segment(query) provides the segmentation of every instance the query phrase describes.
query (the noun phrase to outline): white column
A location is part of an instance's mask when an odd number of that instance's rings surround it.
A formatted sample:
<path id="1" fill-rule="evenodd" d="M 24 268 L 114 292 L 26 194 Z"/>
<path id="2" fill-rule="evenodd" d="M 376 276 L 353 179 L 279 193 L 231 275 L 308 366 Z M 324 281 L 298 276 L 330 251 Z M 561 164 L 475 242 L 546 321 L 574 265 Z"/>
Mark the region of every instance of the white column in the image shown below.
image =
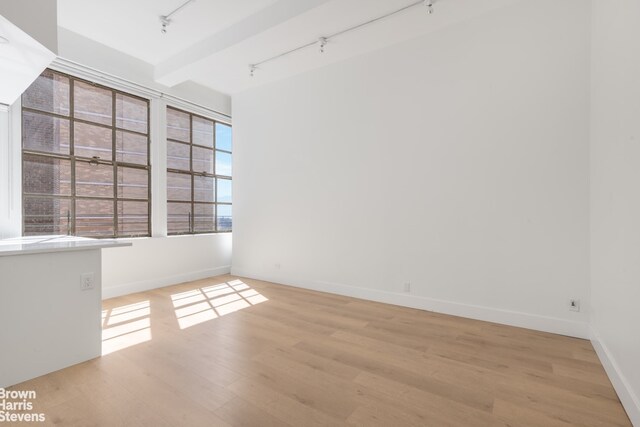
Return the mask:
<path id="1" fill-rule="evenodd" d="M 166 174 L 167 165 L 166 138 L 166 102 L 161 99 L 155 98 L 151 100 L 150 108 L 151 110 L 151 142 L 150 146 L 151 162 L 151 178 L 152 186 L 151 190 L 152 204 L 152 237 L 167 237 L 167 209 Z"/>
<path id="2" fill-rule="evenodd" d="M 0 239 L 20 236 L 22 232 L 21 173 L 21 131 L 20 120 L 21 104 L 19 99 L 15 104 L 9 107 L 0 103 Z"/>

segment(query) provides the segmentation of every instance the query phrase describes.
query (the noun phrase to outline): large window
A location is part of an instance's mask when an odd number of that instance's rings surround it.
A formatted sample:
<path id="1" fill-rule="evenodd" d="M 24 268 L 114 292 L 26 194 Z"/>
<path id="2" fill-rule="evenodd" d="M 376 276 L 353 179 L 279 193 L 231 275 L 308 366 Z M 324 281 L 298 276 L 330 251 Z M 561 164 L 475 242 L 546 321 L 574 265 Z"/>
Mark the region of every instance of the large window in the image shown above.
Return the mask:
<path id="1" fill-rule="evenodd" d="M 169 234 L 188 234 L 222 232 L 230 232 L 232 228 L 232 140 L 231 127 L 225 124 L 173 108 L 167 108 L 167 169 L 168 230 Z"/>
<path id="2" fill-rule="evenodd" d="M 23 196 L 23 235 L 64 234 L 92 237 L 125 237 L 150 236 L 149 101 L 141 98 L 50 70 L 45 70 L 22 96 Z"/>

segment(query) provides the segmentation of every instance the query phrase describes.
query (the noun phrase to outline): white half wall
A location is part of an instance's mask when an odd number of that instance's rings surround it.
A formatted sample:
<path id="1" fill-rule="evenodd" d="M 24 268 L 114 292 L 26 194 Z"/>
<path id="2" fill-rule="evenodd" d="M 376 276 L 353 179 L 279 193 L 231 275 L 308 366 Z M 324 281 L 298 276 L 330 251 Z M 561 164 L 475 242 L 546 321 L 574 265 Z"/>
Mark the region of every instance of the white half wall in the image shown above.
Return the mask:
<path id="1" fill-rule="evenodd" d="M 432 34 L 233 96 L 234 138 L 234 246 L 232 270 L 235 274 L 435 310 L 582 337 L 588 337 L 587 316 L 589 293 L 588 267 L 590 26 L 590 4 L 581 0 L 546 0 L 518 3 Z M 568 311 L 571 297 L 583 301 L 582 312 Z M 405 282 L 410 282 L 410 293 L 403 293 Z"/>
<path id="2" fill-rule="evenodd" d="M 0 323 L 5 326 L 0 329 L 0 340 L 2 347 L 0 354 L 0 388 L 16 384 L 100 356 L 101 352 L 101 274 L 101 248 L 67 252 L 54 252 L 0 257 Z M 84 273 L 94 273 L 94 289 L 81 290 L 80 276 Z"/>
<path id="3" fill-rule="evenodd" d="M 232 237 L 231 233 L 186 236 L 177 236 L 153 238 L 121 239 L 132 243 L 131 247 L 117 248 L 120 250 L 102 251 L 103 272 L 103 298 L 110 298 L 127 294 L 228 273 L 230 273 Z"/>
<path id="4" fill-rule="evenodd" d="M 592 80 L 591 200 L 591 256 L 592 300 L 591 322 L 594 334 L 593 341 L 621 400 L 634 425 L 640 426 L 640 311 L 637 306 L 640 301 L 640 82 L 640 3 L 633 0 L 606 1 L 594 0 L 592 50 L 593 69 Z"/>

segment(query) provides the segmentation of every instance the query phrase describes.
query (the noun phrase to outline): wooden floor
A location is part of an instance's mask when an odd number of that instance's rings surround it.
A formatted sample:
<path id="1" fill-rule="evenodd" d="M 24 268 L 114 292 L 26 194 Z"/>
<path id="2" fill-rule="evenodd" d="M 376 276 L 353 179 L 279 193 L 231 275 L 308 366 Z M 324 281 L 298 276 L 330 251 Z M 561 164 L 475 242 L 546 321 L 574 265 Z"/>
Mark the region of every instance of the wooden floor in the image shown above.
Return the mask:
<path id="1" fill-rule="evenodd" d="M 45 413 L 48 424 L 91 426 L 143 425 L 156 426 L 439 426 L 627 426 L 631 425 L 589 341 L 337 296 L 229 276 L 222 276 L 104 301 L 104 356 L 11 388 L 37 391 L 34 411 Z"/>

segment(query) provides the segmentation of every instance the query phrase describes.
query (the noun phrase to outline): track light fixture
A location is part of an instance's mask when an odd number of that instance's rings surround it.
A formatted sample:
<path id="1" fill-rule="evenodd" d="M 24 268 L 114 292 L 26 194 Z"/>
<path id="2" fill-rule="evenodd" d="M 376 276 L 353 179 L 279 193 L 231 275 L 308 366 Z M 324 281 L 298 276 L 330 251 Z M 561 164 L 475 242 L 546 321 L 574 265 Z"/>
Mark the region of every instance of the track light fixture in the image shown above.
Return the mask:
<path id="1" fill-rule="evenodd" d="M 0 44 L 7 44 L 9 43 L 9 39 L 1 35 L 0 36 Z"/>
<path id="2" fill-rule="evenodd" d="M 427 13 L 429 14 L 433 14 L 434 12 L 434 8 L 433 6 L 434 0 L 424 0 L 424 3 L 427 9 Z"/>
<path id="3" fill-rule="evenodd" d="M 166 35 L 167 31 L 167 27 L 171 24 L 172 20 L 171 21 L 171 16 L 175 14 L 185 7 L 189 4 L 195 1 L 196 0 L 187 0 L 182 4 L 171 12 L 166 15 L 162 15 L 159 17 L 161 24 L 161 33 Z"/>
<path id="4" fill-rule="evenodd" d="M 320 54 L 325 52 L 325 46 L 327 45 L 328 41 L 329 40 L 325 37 L 320 37 L 318 40 Z"/>
<path id="5" fill-rule="evenodd" d="M 167 27 L 171 22 L 170 18 L 164 15 L 163 15 L 159 17 L 161 24 L 161 32 L 162 34 L 166 34 L 167 32 Z"/>
<path id="6" fill-rule="evenodd" d="M 252 78 L 256 69 L 257 70 L 260 65 L 267 63 L 301 50 L 317 45 L 320 53 L 324 53 L 327 45 L 331 39 L 361 28 L 400 13 L 417 6 L 421 6 L 426 7 L 428 15 L 434 14 L 434 3 L 438 0 L 418 0 L 401 8 L 378 17 L 324 37 L 320 37 L 315 41 L 309 42 L 279 54 L 255 63 L 249 65 L 249 73 Z"/>

